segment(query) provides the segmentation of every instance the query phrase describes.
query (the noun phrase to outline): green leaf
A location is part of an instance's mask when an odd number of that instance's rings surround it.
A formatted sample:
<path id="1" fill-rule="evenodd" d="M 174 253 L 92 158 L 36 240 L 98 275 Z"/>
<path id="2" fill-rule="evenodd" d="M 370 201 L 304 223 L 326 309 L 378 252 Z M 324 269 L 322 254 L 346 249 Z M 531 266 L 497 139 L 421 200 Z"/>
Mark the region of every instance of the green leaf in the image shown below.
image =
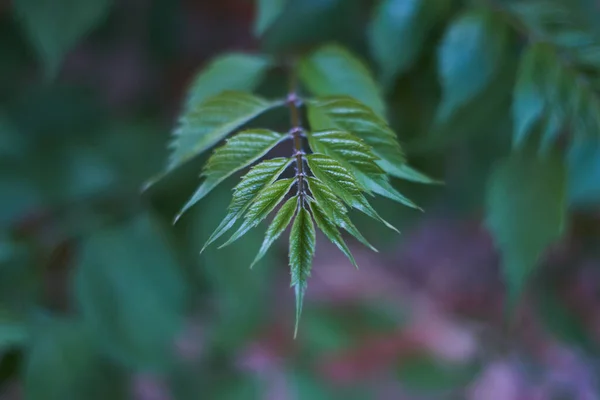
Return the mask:
<path id="1" fill-rule="evenodd" d="M 290 164 L 293 160 L 290 158 L 273 158 L 275 159 L 266 160 L 252 168 L 241 180 L 239 184 L 234 189 L 233 198 L 229 206 L 229 210 L 225 218 L 211 235 L 201 251 L 202 252 L 212 243 L 229 230 L 255 200 L 262 190 L 271 185 Z"/>
<path id="2" fill-rule="evenodd" d="M 307 156 L 307 162 L 313 174 L 320 180 L 332 189 L 332 191 L 344 201 L 348 205 L 383 223 L 391 229 L 398 230 L 378 215 L 378 214 L 372 207 L 361 193 L 359 184 L 354 176 L 345 169 L 342 165 L 332 158 L 323 154 L 318 153 L 314 153 Z"/>
<path id="3" fill-rule="evenodd" d="M 298 196 L 294 196 L 287 201 L 279 210 L 266 232 L 264 240 L 258 253 L 251 265 L 251 268 L 265 255 L 272 244 L 285 230 L 293 218 L 296 212 L 298 201 Z"/>
<path id="4" fill-rule="evenodd" d="M 260 84 L 264 77 L 271 62 L 269 58 L 259 55 L 239 53 L 226 53 L 215 58 L 195 76 L 187 94 L 186 109 L 190 109 L 211 97 L 215 96 L 225 91 L 234 91 L 251 92 Z"/>
<path id="5" fill-rule="evenodd" d="M 341 163 L 355 177 L 362 188 L 367 191 L 371 191 L 389 198 L 411 207 L 418 208 L 415 204 L 402 195 L 392 187 L 386 174 L 375 162 L 378 158 L 373 154 L 371 148 L 361 140 L 355 136 L 347 132 L 338 130 L 321 130 L 323 131 L 309 132 L 308 137 L 310 146 L 313 151 L 322 153 L 330 156 Z"/>
<path id="6" fill-rule="evenodd" d="M 515 146 L 519 146 L 524 143 L 530 132 L 542 117 L 545 109 L 545 99 L 543 86 L 540 83 L 541 78 L 545 72 L 545 65 L 548 61 L 546 51 L 543 46 L 532 46 L 526 52 L 521 59 L 513 95 L 514 100 L 512 110 L 514 125 L 514 133 L 513 142 Z"/>
<path id="7" fill-rule="evenodd" d="M 75 399 L 103 400 L 107 399 L 124 400 L 129 398 L 125 377 L 114 367 L 106 362 L 100 350 L 96 348 L 93 337 L 85 325 L 79 321 L 73 320 L 54 319 L 35 326 L 35 333 L 32 338 L 32 343 L 26 354 L 23 375 L 24 392 L 27 399 L 34 400 L 52 400 Z"/>
<path id="8" fill-rule="evenodd" d="M 75 276 L 75 298 L 85 321 L 104 350 L 125 365 L 132 368 L 151 369 L 167 368 L 173 360 L 173 342 L 183 328 L 184 314 L 187 304 L 187 286 L 176 258 L 149 216 L 143 214 L 125 224 L 94 232 L 85 242 L 80 264 Z"/>
<path id="9" fill-rule="evenodd" d="M 170 146 L 172 150 L 167 171 L 170 171 L 216 144 L 233 131 L 264 112 L 283 103 L 264 100 L 248 93 L 227 91 L 191 107 L 180 117 L 179 126 L 174 133 L 175 137 Z"/>
<path id="10" fill-rule="evenodd" d="M 312 177 L 307 177 L 307 182 L 312 195 L 321 208 L 329 219 L 335 222 L 337 226 L 345 230 L 353 236 L 364 245 L 377 253 L 378 250 L 371 245 L 362 235 L 352 223 L 348 216 L 346 215 L 347 210 L 344 204 L 328 186 L 316 178 Z"/>
<path id="11" fill-rule="evenodd" d="M 374 154 L 380 158 L 378 164 L 388 173 L 395 176 L 396 169 L 405 164 L 406 160 L 398 139 L 394 132 L 383 119 L 377 116 L 373 111 L 363 104 L 349 97 L 343 96 L 335 96 L 333 97 L 318 98 L 308 103 L 308 117 L 310 126 L 313 131 L 337 128 L 355 135 L 372 147 Z"/>
<path id="12" fill-rule="evenodd" d="M 418 183 L 427 184 L 442 184 L 443 182 L 432 178 L 417 170 L 407 164 L 397 166 L 389 164 L 383 169 L 395 177 L 409 181 Z M 380 166 L 385 163 L 380 162 Z M 388 172 L 392 170 L 394 172 Z"/>
<path id="13" fill-rule="evenodd" d="M 234 173 L 246 167 L 263 156 L 287 136 L 276 132 L 264 129 L 251 129 L 239 133 L 227 140 L 226 144 L 215 150 L 207 162 L 203 170 L 202 175 L 205 179 L 198 189 L 184 206 L 175 219 L 175 221 L 180 218 L 182 214 L 208 194 L 219 184 Z"/>
<path id="14" fill-rule="evenodd" d="M 405 72 L 413 65 L 420 53 L 426 40 L 432 29 L 449 8 L 450 2 L 446 0 L 440 0 L 431 2 L 426 0 L 382 0 L 376 9 L 369 27 L 369 41 L 373 56 L 379 65 L 382 75 L 382 80 L 385 85 L 391 85 L 398 75 Z"/>
<path id="15" fill-rule="evenodd" d="M 302 310 L 304 295 L 307 285 L 307 279 L 309 278 L 315 250 L 315 230 L 312 219 L 309 212 L 302 206 L 299 210 L 292 227 L 289 240 L 289 261 L 291 272 L 291 286 L 295 287 L 296 305 L 296 320 L 294 337 L 296 337 L 299 322 Z"/>
<path id="16" fill-rule="evenodd" d="M 438 50 L 438 68 L 443 94 L 442 102 L 438 112 L 438 119 L 444 121 L 458 109 L 466 104 L 485 89 L 493 80 L 502 64 L 502 59 L 508 44 L 508 29 L 504 21 L 497 19 L 492 12 L 468 11 L 457 18 L 449 27 Z"/>
<path id="17" fill-rule="evenodd" d="M 58 72 L 60 64 L 64 56 L 71 50 L 98 25 L 105 19 L 112 4 L 111 0 L 14 0 L 13 5 L 15 12 L 31 42 L 44 64 L 46 78 L 53 78 Z"/>
<path id="18" fill-rule="evenodd" d="M 329 219 L 327 215 L 316 201 L 311 201 L 309 204 L 311 212 L 318 227 L 327 237 L 331 242 L 337 246 L 356 268 L 358 267 L 355 260 L 337 228 L 335 222 Z"/>
<path id="19" fill-rule="evenodd" d="M 266 187 L 257 195 L 255 200 L 250 206 L 245 216 L 245 220 L 236 232 L 232 235 L 228 241 L 219 247 L 220 248 L 227 246 L 244 235 L 247 231 L 256 226 L 272 212 L 275 208 L 284 198 L 295 181 L 295 178 L 290 178 L 286 179 L 282 179 Z"/>
<path id="20" fill-rule="evenodd" d="M 514 306 L 546 247 L 559 238 L 564 228 L 566 216 L 566 168 L 561 157 L 553 153 L 538 159 L 532 151 L 520 151 L 514 153 L 497 167 L 491 176 L 487 196 L 487 215 L 486 222 L 502 255 L 510 306 Z"/>
<path id="21" fill-rule="evenodd" d="M 572 142 L 568 151 L 567 162 L 568 160 L 568 198 L 570 206 L 595 207 L 600 201 L 600 136 L 595 137 L 576 137 Z"/>
<path id="22" fill-rule="evenodd" d="M 360 101 L 366 105 L 381 117 L 385 118 L 385 106 L 380 89 L 366 66 L 358 59 L 342 47 L 335 45 L 325 45 L 301 60 L 299 72 L 302 81 L 315 96 L 345 95 Z"/>
<path id="23" fill-rule="evenodd" d="M 272 24 L 282 12 L 287 1 L 288 0 L 255 0 L 255 17 L 253 27 L 254 36 L 260 37 Z"/>
<path id="24" fill-rule="evenodd" d="M 26 345 L 29 339 L 29 331 L 23 320 L 13 313 L 3 309 L 0 309 L 0 353 L 4 353 L 9 349 Z"/>

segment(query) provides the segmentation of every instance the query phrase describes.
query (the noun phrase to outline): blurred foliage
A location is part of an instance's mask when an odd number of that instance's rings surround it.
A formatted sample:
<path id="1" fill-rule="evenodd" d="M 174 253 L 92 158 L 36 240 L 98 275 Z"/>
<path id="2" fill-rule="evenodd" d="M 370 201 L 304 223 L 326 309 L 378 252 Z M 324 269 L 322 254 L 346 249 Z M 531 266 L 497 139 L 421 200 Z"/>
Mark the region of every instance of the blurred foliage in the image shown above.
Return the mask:
<path id="1" fill-rule="evenodd" d="M 275 0 L 204 2 L 158 0 L 14 1 L 0 4 L 0 399 L 18 399 L 237 399 L 290 398 L 304 399 L 439 398 L 475 399 L 469 390 L 488 376 L 484 361 L 510 360 L 520 350 L 519 376 L 537 383 L 547 360 L 538 353 L 551 338 L 588 361 L 597 377 L 597 271 L 580 267 L 598 255 L 600 182 L 599 81 L 600 6 L 594 0 Z M 362 269 L 356 272 L 349 261 L 330 257 L 325 237 L 317 235 L 314 293 L 309 289 L 299 336 L 293 341 L 292 298 L 288 289 L 287 240 L 279 240 L 253 268 L 249 267 L 263 241 L 264 222 L 227 249 L 209 248 L 197 254 L 226 213 L 234 185 L 247 170 L 235 172 L 173 225 L 173 218 L 198 185 L 198 174 L 209 155 L 192 156 L 145 192 L 142 187 L 167 164 L 170 133 L 178 129 L 176 114 L 225 90 L 253 91 L 268 99 L 285 97 L 287 73 L 270 62 L 291 57 L 304 57 L 300 72 L 307 90 L 320 95 L 351 94 L 385 117 L 397 134 L 412 169 L 395 170 L 393 187 L 425 209 L 425 214 L 378 197 L 371 202 L 383 218 L 404 232 L 400 237 L 365 216 L 351 215 L 358 228 L 377 249 L 392 271 L 379 280 L 394 287 L 351 296 L 334 285 L 375 286 L 377 270 L 361 252 L 354 254 Z M 493 324 L 491 306 L 476 323 L 484 325 L 479 353 L 464 362 L 439 355 L 441 344 L 457 351 L 461 342 L 446 325 L 420 325 L 416 301 L 393 278 L 404 267 L 395 249 L 409 241 L 411 229 L 431 215 L 486 220 L 501 259 L 504 292 L 542 327 L 537 340 Z M 288 116 L 275 110 L 239 127 L 268 127 L 285 133 Z M 358 282 L 318 274 L 318 266 L 334 268 L 339 262 Z M 577 244 L 577 252 L 564 259 L 554 251 L 565 242 Z M 552 387 L 555 393 L 579 400 L 574 387 Z M 581 368 L 566 364 L 577 382 L 583 381 Z M 418 170 L 445 185 L 419 185 L 425 178 Z M 458 284 L 452 294 L 467 292 L 471 286 Z M 289 150 L 274 150 L 269 156 L 289 156 Z M 449 274 L 465 266 L 445 263 Z M 355 252 L 356 241 L 348 237 L 348 247 Z M 212 138 L 211 146 L 221 141 L 226 134 Z M 483 265 L 470 274 L 485 275 Z M 10 394 L 16 384 L 23 393 Z M 497 295 L 489 288 L 486 299 Z"/>

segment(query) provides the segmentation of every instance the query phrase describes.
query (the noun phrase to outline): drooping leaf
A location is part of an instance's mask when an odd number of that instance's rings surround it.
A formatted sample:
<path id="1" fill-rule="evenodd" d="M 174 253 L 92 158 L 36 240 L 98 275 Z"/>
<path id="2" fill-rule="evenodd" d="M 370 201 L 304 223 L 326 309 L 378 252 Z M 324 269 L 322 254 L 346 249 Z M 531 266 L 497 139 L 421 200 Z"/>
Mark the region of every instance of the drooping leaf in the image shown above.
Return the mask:
<path id="1" fill-rule="evenodd" d="M 95 232 L 85 241 L 80 265 L 75 274 L 74 288 L 77 304 L 85 322 L 104 351 L 125 365 L 135 368 L 160 370 L 170 365 L 175 354 L 172 349 L 173 341 L 183 328 L 187 296 L 187 287 L 176 258 L 149 215 L 141 215 L 127 223 Z"/>
<path id="2" fill-rule="evenodd" d="M 371 21 L 369 31 L 369 38 L 371 50 L 375 59 L 378 63 L 382 76 L 382 82 L 386 85 L 391 85 L 395 77 L 409 69 L 417 58 L 431 30 L 448 9 L 450 2 L 446 0 L 431 1 L 423 0 L 383 0 L 378 5 Z"/>
<path id="3" fill-rule="evenodd" d="M 415 204 L 402 195 L 390 185 L 387 174 L 376 163 L 377 158 L 372 152 L 370 147 L 357 137 L 347 132 L 333 129 L 334 130 L 324 130 L 313 132 L 309 132 L 308 136 L 310 145 L 313 151 L 325 154 L 333 158 L 338 161 L 354 175 L 364 191 L 371 191 L 406 205 L 417 208 Z"/>
<path id="4" fill-rule="evenodd" d="M 124 400 L 129 398 L 125 376 L 119 373 L 118 369 L 106 362 L 100 349 L 95 346 L 94 338 L 87 326 L 80 321 L 72 320 L 53 319 L 33 327 L 32 343 L 26 354 L 23 373 L 24 377 L 23 382 L 26 399 L 37 400 L 88 399 L 93 400 L 102 400 L 107 399 Z"/>
<path id="5" fill-rule="evenodd" d="M 385 106 L 380 89 L 366 66 L 357 58 L 342 47 L 335 45 L 325 45 L 301 60 L 299 72 L 302 81 L 312 93 L 318 96 L 346 95 L 359 101 L 366 105 L 382 118 L 385 118 Z"/>
<path id="6" fill-rule="evenodd" d="M 227 91 L 193 106 L 181 116 L 179 126 L 174 133 L 175 137 L 170 146 L 172 150 L 167 170 L 172 170 L 193 157 L 213 146 L 233 131 L 265 111 L 282 104 L 281 102 L 272 102 L 247 93 Z"/>
<path id="7" fill-rule="evenodd" d="M 287 136 L 267 129 L 251 129 L 239 133 L 227 140 L 226 144 L 215 150 L 207 162 L 203 170 L 202 175 L 205 179 L 198 189 L 184 206 L 177 216 L 176 220 L 187 210 L 207 195 L 213 189 L 224 180 L 228 177 L 259 159 Z"/>
<path id="8" fill-rule="evenodd" d="M 264 188 L 256 197 L 254 201 L 250 206 L 245 216 L 245 220 L 238 230 L 234 233 L 228 241 L 219 247 L 220 248 L 225 247 L 241 237 L 250 229 L 256 226 L 273 211 L 278 204 L 282 201 L 295 181 L 295 178 L 290 178 L 286 179 L 282 179 Z"/>
<path id="9" fill-rule="evenodd" d="M 296 317 L 295 332 L 294 336 L 296 336 L 303 305 L 304 295 L 307 285 L 307 280 L 310 275 L 315 248 L 315 230 L 310 213 L 302 206 L 299 210 L 293 224 L 290 235 L 289 242 L 289 261 L 291 272 L 291 286 L 295 287 L 296 303 Z"/>
<path id="10" fill-rule="evenodd" d="M 266 232 L 264 240 L 258 253 L 251 265 L 252 268 L 266 253 L 275 240 L 283 233 L 293 218 L 296 212 L 298 201 L 298 196 L 294 196 L 287 201 L 279 210 Z"/>
<path id="11" fill-rule="evenodd" d="M 362 235 L 357 229 L 346 214 L 347 210 L 344 204 L 335 194 L 331 189 L 318 179 L 313 177 L 307 177 L 307 182 L 312 195 L 325 214 L 330 220 L 334 221 L 337 226 L 345 230 L 353 236 L 364 245 L 377 253 L 377 249 L 372 246 Z"/>
<path id="12" fill-rule="evenodd" d="M 465 105 L 488 86 L 501 66 L 501 62 L 508 43 L 508 28 L 505 23 L 490 12 L 474 11 L 468 11 L 456 19 L 449 27 L 438 50 L 438 68 L 443 94 L 442 103 L 438 112 L 439 120 L 445 120 L 457 109 Z"/>
<path id="13" fill-rule="evenodd" d="M 253 29 L 255 36 L 261 36 L 277 18 L 281 13 L 287 1 L 288 0 L 255 0 L 255 15 Z"/>
<path id="14" fill-rule="evenodd" d="M 398 230 L 382 218 L 379 215 L 372 207 L 361 193 L 359 184 L 354 176 L 350 173 L 339 163 L 335 159 L 320 153 L 314 153 L 307 156 L 307 162 L 312 172 L 316 177 L 327 185 L 348 205 L 383 223 L 391 229 Z"/>
<path id="15" fill-rule="evenodd" d="M 271 61 L 270 59 L 264 56 L 260 55 L 240 53 L 227 53 L 214 58 L 210 63 L 197 73 L 188 91 L 186 103 L 186 108 L 190 109 L 208 99 L 225 91 L 234 91 L 251 92 L 260 84 L 266 73 Z"/>
<path id="16" fill-rule="evenodd" d="M 396 170 L 407 162 L 397 137 L 394 132 L 383 119 L 374 114 L 372 110 L 354 99 L 344 96 L 334 96 L 314 99 L 308 105 L 308 120 L 313 131 L 339 128 L 355 135 L 372 147 L 374 154 L 380 158 L 377 162 L 383 170 L 394 176 L 399 175 Z"/>
<path id="17" fill-rule="evenodd" d="M 312 215 L 318 227 L 327 237 L 331 242 L 337 246 L 356 268 L 359 268 L 355 260 L 336 226 L 335 221 L 330 220 L 319 204 L 315 201 L 311 201 L 309 204 Z"/>
<path id="18" fill-rule="evenodd" d="M 502 255 L 504 270 L 510 306 L 514 305 L 539 261 L 544 249 L 559 238 L 564 228 L 566 215 L 566 170 L 563 160 L 559 155 L 552 153 L 545 157 L 536 157 L 535 152 L 522 150 L 515 152 L 498 166 L 491 176 L 487 196 L 487 215 L 486 222 Z"/>
<path id="19" fill-rule="evenodd" d="M 45 74 L 49 79 L 57 74 L 62 58 L 98 25 L 105 19 L 112 4 L 112 0 L 14 0 L 13 5 L 17 16 L 21 22 L 31 42 L 44 64 Z"/>
<path id="20" fill-rule="evenodd" d="M 272 184 L 279 176 L 292 162 L 292 158 L 273 158 L 275 159 L 265 160 L 251 169 L 234 189 L 233 197 L 227 215 L 209 238 L 201 251 L 205 250 L 207 246 L 211 244 L 229 230 L 234 225 L 237 220 L 256 199 L 261 191 Z"/>

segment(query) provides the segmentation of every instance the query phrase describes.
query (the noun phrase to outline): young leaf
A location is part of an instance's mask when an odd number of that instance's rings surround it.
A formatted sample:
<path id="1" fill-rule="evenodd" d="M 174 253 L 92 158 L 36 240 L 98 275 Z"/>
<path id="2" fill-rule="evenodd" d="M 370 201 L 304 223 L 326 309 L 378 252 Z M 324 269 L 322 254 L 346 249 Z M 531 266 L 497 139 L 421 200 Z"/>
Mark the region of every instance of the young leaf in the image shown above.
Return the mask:
<path id="1" fill-rule="evenodd" d="M 264 240 L 258 253 L 251 265 L 251 268 L 264 256 L 273 243 L 285 230 L 290 223 L 294 216 L 297 208 L 298 196 L 294 196 L 287 201 L 280 209 L 267 230 Z"/>
<path id="2" fill-rule="evenodd" d="M 250 229 L 256 226 L 273 211 L 276 206 L 280 203 L 288 192 L 290 188 L 295 181 L 295 178 L 289 178 L 280 180 L 262 190 L 250 206 L 245 216 L 245 220 L 238 230 L 231 237 L 228 241 L 218 248 L 222 248 L 232 243 L 241 237 Z"/>
<path id="3" fill-rule="evenodd" d="M 256 199 L 259 194 L 267 187 L 269 187 L 290 164 L 293 160 L 290 158 L 273 158 L 275 159 L 266 160 L 252 168 L 242 179 L 238 185 L 234 188 L 233 198 L 229 206 L 229 210 L 226 216 L 209 238 L 201 251 L 202 252 L 212 243 L 228 231 L 243 214 L 246 210 Z"/>
<path id="4" fill-rule="evenodd" d="M 418 56 L 429 33 L 440 18 L 449 9 L 450 1 L 446 0 L 429 1 L 425 0 L 384 0 L 379 3 L 369 27 L 369 40 L 372 53 L 380 68 L 384 85 L 391 85 L 395 77 L 409 69 L 413 64 Z"/>
<path id="5" fill-rule="evenodd" d="M 458 109 L 463 106 L 486 88 L 494 78 L 499 68 L 508 43 L 508 30 L 506 24 L 490 12 L 468 11 L 456 19 L 450 26 L 443 39 L 438 51 L 438 68 L 443 94 L 443 99 L 438 114 L 439 121 L 444 121 Z"/>
<path id="6" fill-rule="evenodd" d="M 364 245 L 377 253 L 377 249 L 372 246 L 362 235 L 352 223 L 346 214 L 347 210 L 344 204 L 331 190 L 331 189 L 316 178 L 312 177 L 307 177 L 307 182 L 312 195 L 323 211 L 330 220 L 334 221 L 337 226 L 345 230 L 353 236 Z"/>
<path id="7" fill-rule="evenodd" d="M 268 101 L 247 93 L 227 91 L 194 106 L 181 116 L 179 126 L 174 134 L 174 139 L 170 146 L 172 152 L 167 170 L 172 170 L 191 158 L 213 146 L 234 130 L 266 111 L 283 103 Z"/>
<path id="8" fill-rule="evenodd" d="M 296 317 L 295 332 L 294 336 L 296 336 L 302 309 L 304 295 L 307 285 L 307 280 L 310 275 L 315 248 L 315 230 L 312 219 L 308 211 L 304 207 L 300 207 L 292 227 L 289 240 L 289 261 L 291 272 L 291 286 L 295 287 L 296 303 Z"/>
<path id="9" fill-rule="evenodd" d="M 313 151 L 325 154 L 333 158 L 338 161 L 356 177 L 358 182 L 364 190 L 371 191 L 406 205 L 417 208 L 417 206 L 394 189 L 389 182 L 388 176 L 375 162 L 378 158 L 373 154 L 371 148 L 358 138 L 350 133 L 338 130 L 323 130 L 315 132 L 309 132 L 308 137 L 310 146 Z"/>
<path id="10" fill-rule="evenodd" d="M 367 67 L 358 59 L 342 47 L 334 45 L 325 45 L 301 60 L 300 67 L 300 78 L 312 93 L 318 96 L 346 95 L 356 99 L 366 105 L 381 117 L 385 118 L 385 105 L 379 88 Z"/>
<path id="11" fill-rule="evenodd" d="M 93 30 L 107 15 L 112 4 L 112 0 L 14 0 L 13 4 L 15 12 L 34 47 L 44 64 L 46 78 L 53 78 L 57 73 L 62 59 L 79 41 Z"/>
<path id="12" fill-rule="evenodd" d="M 237 53 L 226 53 L 214 59 L 196 75 L 188 91 L 186 103 L 186 109 L 192 108 L 209 98 L 217 95 L 225 91 L 243 91 L 251 92 L 260 84 L 264 77 L 271 60 L 264 56 L 251 54 Z"/>
<path id="13" fill-rule="evenodd" d="M 310 209 L 316 223 L 320 230 L 326 235 L 328 239 L 338 247 L 357 269 L 358 267 L 355 260 L 337 228 L 335 223 L 327 217 L 327 215 L 316 201 L 311 201 L 309 204 Z"/>
<path id="14" fill-rule="evenodd" d="M 377 163 L 388 173 L 395 176 L 395 169 L 406 163 L 405 157 L 397 137 L 385 121 L 379 117 L 368 107 L 349 97 L 343 96 L 335 96 L 314 99 L 308 103 L 308 117 L 310 125 L 313 131 L 337 128 L 355 135 L 372 147 L 373 153 L 380 158 Z"/>
<path id="15" fill-rule="evenodd" d="M 255 0 L 255 17 L 253 27 L 253 29 L 255 36 L 260 37 L 278 17 L 281 13 L 287 1 L 288 0 Z"/>
<path id="16" fill-rule="evenodd" d="M 323 154 L 318 153 L 314 153 L 307 156 L 307 161 L 311 171 L 317 178 L 327 185 L 348 205 L 359 210 L 369 216 L 382 222 L 391 229 L 398 230 L 382 218 L 381 218 L 368 202 L 361 192 L 356 178 L 349 173 L 344 167 L 332 158 Z"/>
<path id="17" fill-rule="evenodd" d="M 187 210 L 208 194 L 208 193 L 229 176 L 254 162 L 258 159 L 263 156 L 287 136 L 276 132 L 264 129 L 252 129 L 239 133 L 227 140 L 226 144 L 216 150 L 210 157 L 205 166 L 202 175 L 206 178 L 190 199 L 184 206 L 176 218 L 176 220 Z"/>
<path id="18" fill-rule="evenodd" d="M 566 169 L 562 158 L 554 153 L 538 159 L 533 151 L 516 151 L 498 167 L 491 176 L 487 197 L 487 224 L 503 257 L 504 273 L 508 290 L 509 305 L 513 306 L 526 285 L 527 280 L 537 265 L 540 257 L 545 248 L 559 238 L 564 228 L 566 213 Z"/>

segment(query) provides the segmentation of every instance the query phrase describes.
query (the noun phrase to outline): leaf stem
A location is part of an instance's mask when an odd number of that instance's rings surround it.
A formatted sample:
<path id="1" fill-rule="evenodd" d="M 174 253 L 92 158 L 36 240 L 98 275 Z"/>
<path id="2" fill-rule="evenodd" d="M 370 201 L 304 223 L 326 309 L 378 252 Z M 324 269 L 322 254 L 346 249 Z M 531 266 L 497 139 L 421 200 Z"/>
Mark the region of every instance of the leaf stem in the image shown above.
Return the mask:
<path id="1" fill-rule="evenodd" d="M 299 108 L 301 104 L 301 100 L 297 93 L 298 80 L 296 67 L 296 63 L 292 62 L 290 68 L 289 85 L 287 99 L 287 103 L 290 113 L 290 120 L 291 128 L 289 132 L 293 139 L 293 154 L 296 159 L 296 170 L 297 188 L 299 201 L 304 202 L 305 198 L 304 184 L 304 180 L 303 157 L 304 153 L 302 145 L 302 135 L 303 131 L 301 118 Z"/>

